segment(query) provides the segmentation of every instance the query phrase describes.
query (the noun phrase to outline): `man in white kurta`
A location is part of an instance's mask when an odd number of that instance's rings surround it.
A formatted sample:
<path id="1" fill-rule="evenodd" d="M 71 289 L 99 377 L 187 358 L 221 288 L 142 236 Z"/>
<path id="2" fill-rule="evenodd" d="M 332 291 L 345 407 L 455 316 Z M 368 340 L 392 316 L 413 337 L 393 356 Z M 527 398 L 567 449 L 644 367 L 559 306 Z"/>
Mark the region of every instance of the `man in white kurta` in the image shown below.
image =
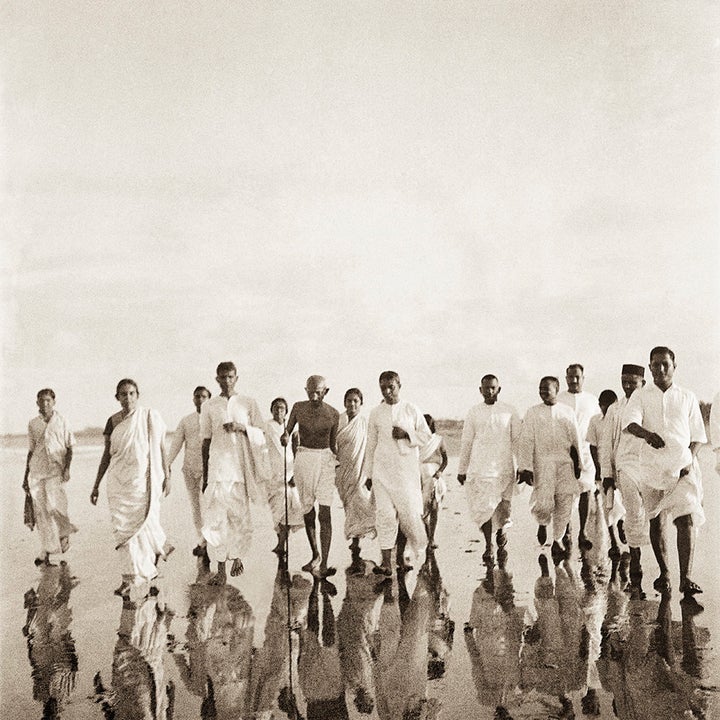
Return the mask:
<path id="1" fill-rule="evenodd" d="M 491 533 L 495 530 L 499 553 L 506 543 L 505 530 L 510 524 L 511 499 L 515 489 L 516 468 L 515 455 L 520 432 L 521 422 L 515 408 L 498 400 L 501 387 L 495 375 L 487 375 L 481 379 L 480 391 L 484 400 L 470 409 L 464 423 L 462 435 L 458 471 L 458 481 L 464 486 L 471 516 L 483 533 L 486 547 L 483 559 L 487 561 L 492 558 L 492 546 Z"/>
<path id="2" fill-rule="evenodd" d="M 581 441 L 581 445 L 578 449 L 582 458 L 583 469 L 578 480 L 580 497 L 579 504 L 579 526 L 578 542 L 581 547 L 588 547 L 590 543 L 585 536 L 584 530 L 589 510 L 589 493 L 595 491 L 595 471 L 590 452 L 590 446 L 586 439 L 590 421 L 593 416 L 601 413 L 597 397 L 583 390 L 584 378 L 584 367 L 576 362 L 567 367 L 566 374 L 567 391 L 560 392 L 557 399 L 559 403 L 567 405 L 574 411 L 577 420 Z"/>
<path id="3" fill-rule="evenodd" d="M 399 396 L 401 386 L 398 374 L 388 370 L 380 375 L 380 388 L 384 399 L 382 403 L 371 411 L 368 424 L 368 435 L 364 465 L 368 483 L 373 488 L 376 504 L 376 526 L 382 554 L 382 565 L 377 569 L 380 574 L 392 575 L 391 552 L 396 542 L 399 527 L 417 556 L 421 561 L 427 546 L 427 537 L 422 518 L 423 504 L 420 477 L 418 448 L 429 441 L 431 434 L 423 415 L 415 405 L 401 400 Z M 398 564 L 403 565 L 403 559 L 398 557 Z"/>
<path id="4" fill-rule="evenodd" d="M 31 495 L 41 551 L 35 563 L 48 562 L 50 554 L 63 553 L 68 549 L 70 534 L 78 530 L 69 520 L 67 498 L 64 485 L 69 479 L 72 450 L 75 440 L 64 418 L 55 409 L 55 394 L 50 388 L 37 393 L 37 405 L 41 413 L 29 422 L 28 429 L 29 447 L 23 488 Z"/>
<path id="5" fill-rule="evenodd" d="M 202 404 L 212 396 L 210 392 L 206 387 L 198 386 L 193 393 L 193 400 L 196 410 L 182 418 L 174 434 L 170 450 L 168 464 L 171 465 L 184 445 L 185 446 L 182 470 L 191 507 L 196 536 L 196 546 L 193 550 L 193 554 L 197 556 L 203 555 L 205 551 L 205 543 L 202 533 L 201 498 L 203 477 L 202 458 L 202 439 L 200 435 L 200 414 Z"/>
<path id="6" fill-rule="evenodd" d="M 715 395 L 712 403 L 710 415 L 710 439 L 715 456 L 715 470 L 720 475 L 720 392 Z"/>
<path id="7" fill-rule="evenodd" d="M 263 420 L 255 399 L 235 394 L 234 389 L 238 374 L 233 363 L 226 362 L 219 364 L 216 377 L 222 393 L 202 404 L 200 425 L 203 442 L 204 487 L 203 498 L 203 535 L 207 543 L 207 550 L 210 561 L 218 563 L 218 572 L 211 581 L 218 584 L 226 582 L 225 561 L 233 559 L 231 575 L 237 576 L 243 572 L 241 557 L 247 555 L 252 541 L 252 522 L 249 505 L 256 497 L 256 472 L 261 466 L 264 443 Z"/>
<path id="8" fill-rule="evenodd" d="M 646 511 L 650 519 L 650 538 L 660 570 L 660 575 L 653 584 L 660 593 L 669 592 L 670 587 L 665 546 L 663 515 L 668 515 L 676 524 L 680 577 L 680 590 L 689 599 L 703 590 L 691 580 L 696 528 L 704 522 L 702 481 L 697 456 L 698 448 L 707 441 L 705 430 L 697 399 L 693 393 L 673 384 L 673 377 L 676 366 L 674 353 L 667 347 L 655 347 L 650 354 L 650 369 L 654 383 L 634 392 L 624 413 L 623 424 L 627 431 L 645 441 L 640 450 L 640 489 Z"/>
<path id="9" fill-rule="evenodd" d="M 621 379 L 624 395 L 608 408 L 603 431 L 603 437 L 599 450 L 599 458 L 603 485 L 607 490 L 614 489 L 614 504 L 618 503 L 618 494 L 624 509 L 623 528 L 630 550 L 630 582 L 633 589 L 641 593 L 642 570 L 640 562 L 641 546 L 647 544 L 649 537 L 648 521 L 639 488 L 640 454 L 641 440 L 623 429 L 623 416 L 630 398 L 635 391 L 644 386 L 644 367 L 632 364 L 624 364 L 621 371 Z"/>
<path id="10" fill-rule="evenodd" d="M 538 537 L 540 544 L 544 546 L 547 536 L 547 525 L 553 524 L 553 553 L 562 555 L 564 551 L 560 544 L 569 523 L 573 505 L 578 489 L 577 477 L 584 466 L 583 456 L 577 452 L 581 442 L 577 421 L 574 413 L 569 407 L 558 402 L 559 381 L 553 377 L 543 377 L 540 383 L 539 392 L 543 403 L 529 408 L 523 421 L 519 444 L 518 465 L 521 481 L 530 484 L 533 488 L 531 499 L 531 510 L 539 526 Z"/>

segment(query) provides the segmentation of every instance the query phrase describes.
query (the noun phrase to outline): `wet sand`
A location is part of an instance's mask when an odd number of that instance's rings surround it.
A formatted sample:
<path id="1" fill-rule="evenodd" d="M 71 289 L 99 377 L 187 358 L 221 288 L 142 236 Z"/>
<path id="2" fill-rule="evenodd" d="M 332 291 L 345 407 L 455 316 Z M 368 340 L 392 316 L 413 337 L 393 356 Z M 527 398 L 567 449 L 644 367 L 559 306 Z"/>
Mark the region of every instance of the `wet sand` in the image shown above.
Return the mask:
<path id="1" fill-rule="evenodd" d="M 222 589 L 211 588 L 193 555 L 191 518 L 178 458 L 172 494 L 163 504 L 163 524 L 176 550 L 161 567 L 160 595 L 126 606 L 112 591 L 120 581 L 103 487 L 97 508 L 88 503 L 101 448 L 88 446 L 77 449 L 69 490 L 70 518 L 79 528 L 62 567 L 36 569 L 36 535 L 22 525 L 24 448 L 2 448 L 0 453 L 6 488 L 2 511 L 2 627 L 0 653 L 0 718 L 41 718 L 44 710 L 64 718 L 132 718 L 289 717 L 277 708 L 280 691 L 288 685 L 288 607 L 292 624 L 292 684 L 302 717 L 402 718 L 402 707 L 419 707 L 418 717 L 469 718 L 545 718 L 589 714 L 604 718 L 720 717 L 718 639 L 720 632 L 720 586 L 717 575 L 720 540 L 720 495 L 709 449 L 701 450 L 708 521 L 700 531 L 694 578 L 704 589 L 702 614 L 683 612 L 679 600 L 673 530 L 669 535 L 674 593 L 665 603 L 651 588 L 658 571 L 649 546 L 643 551 L 646 600 L 631 599 L 622 589 L 618 572 L 613 580 L 600 535 L 583 564 L 576 546 L 569 562 L 550 567 L 543 578 L 537 556 L 550 554 L 538 547 L 527 507 L 528 489 L 515 496 L 506 567 L 489 570 L 482 564 L 480 535 L 465 513 L 464 493 L 455 480 L 456 457 L 446 473 L 449 492 L 438 524 L 436 562 L 380 587 L 371 567 L 380 557 L 376 541 L 363 540 L 364 574 L 346 576 L 350 558 L 342 533 L 343 515 L 337 496 L 333 509 L 334 536 L 330 562 L 339 569 L 331 584 L 314 588 L 310 576 L 299 569 L 310 558 L 303 532 L 291 535 L 288 587 L 271 551 L 275 541 L 268 507 L 256 506 L 253 552 L 244 560 L 245 573 Z M 372 713 L 361 714 L 353 702 L 360 687 L 360 706 Z"/>

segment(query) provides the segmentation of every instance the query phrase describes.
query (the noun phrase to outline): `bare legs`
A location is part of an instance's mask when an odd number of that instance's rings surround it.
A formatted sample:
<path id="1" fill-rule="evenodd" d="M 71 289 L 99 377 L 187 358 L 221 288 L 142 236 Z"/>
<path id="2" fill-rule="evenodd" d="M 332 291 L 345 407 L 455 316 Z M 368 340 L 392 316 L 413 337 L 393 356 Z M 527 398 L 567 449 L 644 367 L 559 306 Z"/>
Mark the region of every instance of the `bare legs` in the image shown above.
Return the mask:
<path id="1" fill-rule="evenodd" d="M 304 570 L 320 577 L 327 577 L 336 573 L 335 568 L 328 567 L 327 563 L 332 537 L 332 531 L 330 507 L 326 505 L 319 505 L 318 518 L 320 526 L 320 552 L 318 549 L 316 533 L 316 514 L 314 508 L 304 516 L 305 527 L 312 554 L 311 560 L 303 566 Z"/>

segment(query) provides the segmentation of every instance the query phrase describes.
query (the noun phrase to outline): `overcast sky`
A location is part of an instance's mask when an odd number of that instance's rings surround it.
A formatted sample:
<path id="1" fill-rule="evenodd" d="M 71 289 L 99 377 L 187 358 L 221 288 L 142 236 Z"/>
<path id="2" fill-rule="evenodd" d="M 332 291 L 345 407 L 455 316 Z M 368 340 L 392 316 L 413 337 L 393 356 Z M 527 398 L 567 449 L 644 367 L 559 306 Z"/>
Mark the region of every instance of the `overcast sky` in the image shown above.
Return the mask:
<path id="1" fill-rule="evenodd" d="M 487 371 L 500 375 L 504 398 L 522 410 L 536 401 L 539 376 L 562 373 L 569 362 L 585 363 L 588 389 L 618 388 L 622 362 L 646 363 L 650 347 L 667 343 L 678 355 L 677 381 L 708 401 L 720 387 L 720 69 L 720 13 L 715 2 L 143 2 L 94 2 L 6 3 L 2 11 L 3 402 L 0 432 L 22 432 L 35 411 L 34 394 L 40 387 L 54 387 L 60 409 L 78 429 L 103 423 L 116 409 L 115 382 L 128 375 L 140 384 L 141 401 L 158 409 L 172 428 L 190 410 L 194 385 L 214 385 L 216 363 L 232 358 L 240 370 L 239 390 L 255 396 L 267 414 L 274 395 L 301 400 L 307 374 L 327 374 L 331 404 L 341 408 L 344 389 L 357 384 L 370 407 L 378 402 L 377 374 L 392 367 L 402 375 L 404 396 L 436 416 L 462 417 L 479 398 L 476 385 Z"/>

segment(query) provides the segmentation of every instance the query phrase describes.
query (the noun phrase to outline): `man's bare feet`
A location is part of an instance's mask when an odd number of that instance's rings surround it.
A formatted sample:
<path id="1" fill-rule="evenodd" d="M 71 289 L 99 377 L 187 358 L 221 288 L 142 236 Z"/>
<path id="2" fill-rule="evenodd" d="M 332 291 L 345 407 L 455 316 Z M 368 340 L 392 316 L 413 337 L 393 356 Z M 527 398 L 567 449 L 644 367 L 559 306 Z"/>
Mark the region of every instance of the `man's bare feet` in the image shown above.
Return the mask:
<path id="1" fill-rule="evenodd" d="M 320 566 L 320 562 L 321 562 L 319 557 L 313 557 L 309 562 L 302 566 L 303 571 L 311 573 L 315 575 L 318 570 Z"/>
<path id="2" fill-rule="evenodd" d="M 216 586 L 226 584 L 227 580 L 225 566 L 225 562 L 218 562 L 218 572 L 211 576 L 208 584 Z"/>
<path id="3" fill-rule="evenodd" d="M 124 598 L 129 596 L 129 594 L 131 587 L 127 581 L 123 580 L 118 588 L 114 589 L 114 594 Z"/>
<path id="4" fill-rule="evenodd" d="M 233 562 L 230 573 L 232 577 L 237 577 L 241 575 L 244 571 L 244 566 L 240 558 L 235 558 Z"/>

